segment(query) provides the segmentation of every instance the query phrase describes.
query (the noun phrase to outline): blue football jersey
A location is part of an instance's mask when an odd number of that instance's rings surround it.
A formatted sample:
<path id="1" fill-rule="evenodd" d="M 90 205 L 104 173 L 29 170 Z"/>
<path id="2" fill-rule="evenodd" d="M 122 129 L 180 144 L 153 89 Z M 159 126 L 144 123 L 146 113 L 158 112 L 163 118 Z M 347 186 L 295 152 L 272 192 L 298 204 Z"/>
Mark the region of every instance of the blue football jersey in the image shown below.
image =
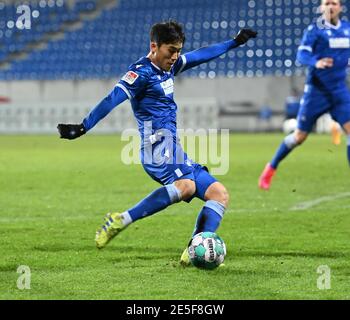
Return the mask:
<path id="1" fill-rule="evenodd" d="M 298 50 L 298 60 L 303 64 L 308 64 L 309 66 L 306 83 L 317 87 L 322 90 L 330 91 L 341 86 L 345 85 L 346 75 L 346 70 L 350 56 L 350 25 L 347 21 L 340 20 L 337 26 L 332 26 L 328 24 L 321 26 L 314 24 L 310 25 L 305 32 Z M 333 67 L 324 69 L 317 69 L 315 66 L 316 62 L 322 58 L 333 58 Z"/>
<path id="2" fill-rule="evenodd" d="M 141 58 L 135 63 L 130 66 L 126 74 L 122 77 L 117 86 L 125 92 L 130 100 L 133 111 L 138 123 L 139 130 L 142 138 L 144 137 L 144 128 L 145 122 L 152 122 L 152 134 L 159 129 L 166 129 L 171 131 L 174 137 L 176 137 L 176 116 L 177 106 L 174 100 L 174 76 L 181 71 L 185 64 L 183 56 L 180 56 L 169 72 L 163 70 L 151 62 L 149 58 L 145 57 Z"/>

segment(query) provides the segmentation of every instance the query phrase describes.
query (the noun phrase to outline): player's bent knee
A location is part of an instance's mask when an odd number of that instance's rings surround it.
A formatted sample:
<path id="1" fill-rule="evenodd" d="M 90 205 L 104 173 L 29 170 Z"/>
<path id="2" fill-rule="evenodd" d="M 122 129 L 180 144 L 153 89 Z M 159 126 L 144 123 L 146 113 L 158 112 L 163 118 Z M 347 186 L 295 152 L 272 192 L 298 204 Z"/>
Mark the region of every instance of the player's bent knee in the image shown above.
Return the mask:
<path id="1" fill-rule="evenodd" d="M 221 192 L 221 196 L 220 198 L 222 199 L 216 201 L 220 202 L 223 206 L 224 205 L 225 208 L 227 208 L 229 204 L 229 194 L 225 187 L 224 188 Z"/>
<path id="2" fill-rule="evenodd" d="M 304 143 L 307 138 L 307 136 L 300 136 L 302 137 L 298 137 L 297 140 L 297 145 L 300 145 Z"/>
<path id="3" fill-rule="evenodd" d="M 304 132 L 298 132 L 298 131 L 295 133 L 295 137 L 297 145 L 301 145 L 306 140 L 308 136 L 308 134 Z"/>
<path id="4" fill-rule="evenodd" d="M 217 182 L 215 182 L 210 186 L 206 192 L 205 197 L 206 200 L 213 200 L 218 202 L 224 206 L 226 208 L 228 207 L 229 201 L 229 194 L 226 188 L 221 183 Z"/>
<path id="5" fill-rule="evenodd" d="M 218 199 L 215 200 L 219 202 L 226 208 L 228 207 L 229 199 L 229 194 L 225 187 L 222 185 L 221 185 L 218 191 Z"/>
<path id="6" fill-rule="evenodd" d="M 195 182 L 191 180 L 187 179 L 185 180 L 179 180 L 175 182 L 176 187 L 178 188 L 181 193 L 181 200 L 186 200 L 192 197 L 196 190 Z"/>
<path id="7" fill-rule="evenodd" d="M 225 207 L 226 208 L 228 207 L 230 198 L 228 191 L 225 189 L 223 193 L 223 204 Z"/>
<path id="8" fill-rule="evenodd" d="M 182 194 L 182 200 L 186 200 L 193 196 L 194 192 L 195 194 L 196 188 L 195 184 L 192 180 L 190 183 L 186 183 L 183 189 Z"/>
<path id="9" fill-rule="evenodd" d="M 305 141 L 307 137 L 307 133 L 302 133 L 299 131 L 295 131 L 295 132 L 290 134 L 284 138 L 284 142 L 286 146 L 290 149 L 294 149 L 296 147 L 300 145 Z"/>

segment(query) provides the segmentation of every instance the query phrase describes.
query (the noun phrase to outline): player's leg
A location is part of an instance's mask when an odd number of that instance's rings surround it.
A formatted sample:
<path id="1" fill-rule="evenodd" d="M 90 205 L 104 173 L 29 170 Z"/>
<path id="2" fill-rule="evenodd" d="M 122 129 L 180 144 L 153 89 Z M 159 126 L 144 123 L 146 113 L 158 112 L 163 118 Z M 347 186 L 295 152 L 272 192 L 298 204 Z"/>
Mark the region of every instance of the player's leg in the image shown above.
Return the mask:
<path id="1" fill-rule="evenodd" d="M 183 191 L 184 192 L 190 187 L 190 192 L 187 192 L 186 196 L 183 196 L 183 200 L 189 202 L 191 201 L 194 196 L 206 201 L 205 204 L 198 216 L 194 233 L 197 233 L 203 231 L 208 231 L 215 232 L 219 225 L 228 202 L 228 194 L 223 185 L 218 182 L 214 177 L 209 174 L 207 168 L 193 162 L 182 149 L 178 142 L 177 148 L 181 155 L 181 159 L 183 159 L 184 164 L 178 164 L 176 171 L 179 170 L 182 172 L 190 167 L 192 176 L 191 185 L 187 182 Z M 176 186 L 181 189 L 181 184 L 183 184 L 183 180 L 178 179 L 174 182 Z"/>
<path id="2" fill-rule="evenodd" d="M 269 190 L 272 180 L 281 161 L 285 159 L 295 148 L 303 143 L 307 138 L 313 127 L 313 126 L 318 118 L 327 111 L 329 104 L 328 98 L 322 94 L 314 91 L 306 93 L 301 101 L 301 105 L 299 111 L 297 119 L 297 129 L 292 133 L 284 138 L 271 161 L 265 167 L 259 178 L 259 187 L 264 190 Z"/>
<path id="3" fill-rule="evenodd" d="M 108 214 L 106 217 L 106 221 L 100 230 L 97 231 L 96 236 L 96 244 L 98 248 L 102 248 L 121 231 L 125 229 L 130 224 L 138 220 L 152 215 L 157 212 L 163 210 L 169 206 L 182 200 L 185 200 L 193 195 L 195 191 L 195 183 L 189 179 L 183 179 L 171 184 L 166 185 L 157 189 L 147 196 L 133 207 L 122 213 L 118 213 Z"/>
<path id="4" fill-rule="evenodd" d="M 198 215 L 193 233 L 192 234 L 191 239 L 195 234 L 206 231 L 212 232 L 216 232 L 220 224 L 229 201 L 229 195 L 225 187 L 206 171 L 203 167 L 196 165 L 197 167 L 195 173 L 196 192 L 194 196 L 201 199 L 206 202 Z M 183 252 L 180 259 L 180 263 L 185 266 L 190 264 L 189 256 L 187 248 Z"/>
<path id="5" fill-rule="evenodd" d="M 294 148 L 302 144 L 307 138 L 309 133 L 305 131 L 301 131 L 300 129 L 296 129 L 294 132 L 287 136 L 286 136 L 277 150 L 271 162 L 267 163 L 259 179 L 259 186 L 261 189 L 268 190 L 271 185 L 272 179 L 276 172 L 278 166 L 283 159 L 285 159 Z"/>
<path id="6" fill-rule="evenodd" d="M 121 231 L 125 229 L 128 225 L 138 220 L 152 215 L 166 208 L 170 205 L 188 199 L 194 194 L 196 189 L 194 181 L 193 168 L 185 163 L 187 156 L 183 151 L 179 143 L 175 144 L 171 147 L 173 140 L 170 134 L 171 139 L 166 139 L 162 142 L 157 143 L 152 146 L 152 163 L 146 163 L 142 161 L 145 171 L 155 180 L 164 186 L 157 189 L 143 199 L 133 207 L 121 213 L 114 213 L 107 216 L 105 224 L 97 231 L 95 240 L 98 248 L 102 248 L 114 237 Z M 173 157 L 166 156 L 161 152 L 173 149 Z"/>
<path id="7" fill-rule="evenodd" d="M 130 224 L 135 221 L 144 217 L 149 216 L 159 211 L 164 209 L 170 205 L 181 200 L 181 192 L 174 184 L 170 184 L 157 189 L 147 196 L 132 208 L 122 213 L 118 213 L 106 214 L 105 223 L 100 230 L 97 231 L 95 240 L 97 248 L 102 248 L 113 238 Z"/>
<path id="8" fill-rule="evenodd" d="M 195 184 L 192 180 L 188 179 L 182 179 L 170 184 L 162 187 L 154 191 L 132 208 L 125 212 L 126 217 L 130 216 L 132 222 L 136 221 L 140 219 L 151 215 L 164 209 L 170 205 L 178 202 L 182 200 L 186 200 L 194 194 L 195 190 Z"/>
<path id="9" fill-rule="evenodd" d="M 229 201 L 229 195 L 224 185 L 216 181 L 211 184 L 206 191 L 204 198 L 206 202 L 205 203 L 197 218 L 197 219 L 193 235 L 204 231 L 215 232 L 218 228 L 223 217 Z"/>
<path id="10" fill-rule="evenodd" d="M 299 130 L 301 129 L 296 129 L 294 132 L 284 138 L 284 139 L 276 153 L 270 163 L 271 167 L 276 170 L 280 162 L 297 146 L 301 145 L 307 138 L 309 133 L 305 131 Z"/>

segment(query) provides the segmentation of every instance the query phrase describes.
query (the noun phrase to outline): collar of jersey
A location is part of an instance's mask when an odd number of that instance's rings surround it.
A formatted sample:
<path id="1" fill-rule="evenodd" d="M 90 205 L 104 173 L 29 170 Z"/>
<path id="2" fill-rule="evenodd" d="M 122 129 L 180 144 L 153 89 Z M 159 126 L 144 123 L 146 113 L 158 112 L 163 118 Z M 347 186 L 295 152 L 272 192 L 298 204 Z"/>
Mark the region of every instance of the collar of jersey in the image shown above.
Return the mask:
<path id="1" fill-rule="evenodd" d="M 325 25 L 327 28 L 334 29 L 339 29 L 341 26 L 341 20 L 339 20 L 337 24 L 338 25 L 334 25 L 327 21 L 325 21 Z"/>
<path id="2" fill-rule="evenodd" d="M 156 68 L 157 70 L 163 74 L 165 73 L 167 74 L 171 73 L 163 70 L 152 62 L 147 56 L 146 59 L 148 59 L 148 60 L 152 66 Z"/>

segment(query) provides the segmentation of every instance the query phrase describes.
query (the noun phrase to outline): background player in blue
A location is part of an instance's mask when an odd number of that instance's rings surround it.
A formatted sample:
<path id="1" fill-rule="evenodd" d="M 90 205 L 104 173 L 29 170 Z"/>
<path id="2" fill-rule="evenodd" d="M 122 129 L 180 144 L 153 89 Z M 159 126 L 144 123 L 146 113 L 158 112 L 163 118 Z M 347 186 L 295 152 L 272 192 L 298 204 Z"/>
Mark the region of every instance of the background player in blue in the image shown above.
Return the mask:
<path id="1" fill-rule="evenodd" d="M 321 3 L 321 9 L 323 13 L 323 21 L 309 26 L 305 32 L 299 48 L 298 49 L 297 58 L 299 62 L 309 67 L 303 96 L 297 120 L 298 122 L 295 132 L 287 136 L 280 146 L 271 162 L 267 164 L 259 179 L 259 187 L 267 191 L 270 187 L 272 179 L 280 162 L 297 146 L 301 144 L 305 141 L 312 129 L 317 119 L 325 113 L 329 112 L 333 119 L 341 125 L 347 134 L 347 156 L 350 165 L 350 94 L 346 84 L 346 70 L 350 56 L 350 23 L 339 19 L 342 9 L 341 0 L 323 0 Z"/>
<path id="2" fill-rule="evenodd" d="M 131 65 L 128 70 L 110 94 L 97 105 L 83 121 L 82 124 L 59 124 L 58 129 L 62 138 L 71 139 L 77 138 L 91 129 L 116 106 L 129 98 L 138 125 L 141 138 L 141 158 L 144 169 L 151 177 L 164 186 L 154 191 L 133 207 L 121 213 L 106 214 L 104 226 L 97 231 L 95 240 L 98 248 L 103 248 L 114 237 L 131 223 L 160 211 L 172 204 L 183 200 L 189 203 L 195 196 L 206 202 L 198 216 L 193 235 L 203 231 L 215 232 L 218 227 L 228 205 L 229 196 L 225 187 L 212 176 L 208 172 L 206 168 L 192 161 L 182 149 L 176 131 L 176 116 L 177 106 L 174 101 L 173 92 L 174 76 L 188 69 L 215 58 L 255 37 L 257 33 L 248 29 L 241 30 L 235 38 L 230 40 L 180 55 L 185 39 L 181 25 L 174 21 L 155 24 L 151 29 L 150 35 L 151 41 L 149 54 Z M 187 247 L 181 257 L 181 262 L 189 265 Z"/>

